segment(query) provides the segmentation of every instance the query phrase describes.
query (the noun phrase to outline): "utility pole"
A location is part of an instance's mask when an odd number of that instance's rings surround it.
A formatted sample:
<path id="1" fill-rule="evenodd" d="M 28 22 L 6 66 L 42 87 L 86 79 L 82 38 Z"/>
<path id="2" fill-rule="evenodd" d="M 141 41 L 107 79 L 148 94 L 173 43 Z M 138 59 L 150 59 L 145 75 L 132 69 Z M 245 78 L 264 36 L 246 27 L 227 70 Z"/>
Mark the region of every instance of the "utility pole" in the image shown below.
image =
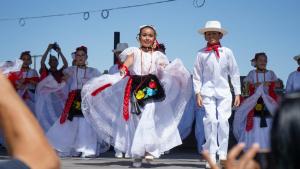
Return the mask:
<path id="1" fill-rule="evenodd" d="M 43 56 L 41 55 L 32 55 L 34 63 L 34 68 L 36 71 L 36 58 L 41 57 Z"/>

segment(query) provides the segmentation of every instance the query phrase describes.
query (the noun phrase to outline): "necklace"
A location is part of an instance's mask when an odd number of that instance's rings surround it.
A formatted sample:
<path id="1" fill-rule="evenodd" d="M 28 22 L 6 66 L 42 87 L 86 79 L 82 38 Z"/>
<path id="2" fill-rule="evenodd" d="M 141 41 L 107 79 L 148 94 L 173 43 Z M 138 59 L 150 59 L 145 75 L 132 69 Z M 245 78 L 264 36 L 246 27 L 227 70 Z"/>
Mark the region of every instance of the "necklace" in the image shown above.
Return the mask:
<path id="1" fill-rule="evenodd" d="M 141 79 L 139 84 L 134 91 L 135 96 L 137 92 L 137 91 L 147 79 L 148 78 L 144 78 L 143 80 L 143 53 L 141 49 L 140 48 L 141 54 L 141 76 L 140 77 Z M 152 65 L 152 60 L 153 58 L 152 57 L 153 51 L 151 51 L 151 61 L 150 66 L 147 72 L 146 73 L 147 76 L 150 72 Z"/>
<path id="2" fill-rule="evenodd" d="M 143 46 L 140 48 L 147 52 L 152 51 L 153 48 L 151 47 L 143 47 Z"/>
<path id="3" fill-rule="evenodd" d="M 141 54 L 141 75 L 143 75 L 143 64 L 144 66 L 143 61 L 143 52 L 140 48 Z M 145 71 L 146 75 L 150 73 L 152 67 L 152 63 L 153 57 L 152 56 L 153 52 L 151 49 L 151 61 L 150 66 L 147 72 L 146 73 Z"/>
<path id="4" fill-rule="evenodd" d="M 76 66 L 76 79 L 77 89 L 79 89 L 78 86 L 79 86 L 78 73 L 78 68 L 80 67 Z M 85 79 L 86 75 L 86 65 L 84 68 L 84 75 L 83 79 Z M 83 84 L 82 82 L 81 89 L 83 85 Z"/>
<path id="5" fill-rule="evenodd" d="M 265 76 L 266 70 L 262 70 L 263 76 L 263 82 L 265 82 Z M 258 75 L 258 70 L 256 70 L 256 82 L 258 83 L 259 82 Z"/>

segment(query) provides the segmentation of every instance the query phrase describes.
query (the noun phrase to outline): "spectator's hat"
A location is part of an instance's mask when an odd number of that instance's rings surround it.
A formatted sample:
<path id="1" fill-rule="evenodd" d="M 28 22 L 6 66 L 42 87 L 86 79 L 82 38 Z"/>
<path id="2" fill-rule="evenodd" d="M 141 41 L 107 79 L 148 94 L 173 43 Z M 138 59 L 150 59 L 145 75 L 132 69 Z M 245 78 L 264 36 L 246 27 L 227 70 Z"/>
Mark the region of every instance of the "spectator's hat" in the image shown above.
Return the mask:
<path id="1" fill-rule="evenodd" d="M 296 56 L 294 56 L 294 60 L 297 61 L 300 59 L 300 54 Z"/>
<path id="2" fill-rule="evenodd" d="M 115 53 L 116 52 L 123 52 L 127 47 L 128 49 L 128 44 L 126 43 L 118 43 L 115 50 L 114 48 L 112 51 L 113 52 Z"/>

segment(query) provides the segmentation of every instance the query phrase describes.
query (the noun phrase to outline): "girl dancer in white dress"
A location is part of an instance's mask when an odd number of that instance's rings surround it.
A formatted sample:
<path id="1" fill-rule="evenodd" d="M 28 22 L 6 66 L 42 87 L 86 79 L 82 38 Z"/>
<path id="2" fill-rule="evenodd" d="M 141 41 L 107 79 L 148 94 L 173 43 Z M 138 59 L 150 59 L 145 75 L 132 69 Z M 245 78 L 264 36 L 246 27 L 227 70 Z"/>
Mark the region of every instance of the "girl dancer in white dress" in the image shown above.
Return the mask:
<path id="1" fill-rule="evenodd" d="M 68 89 L 64 83 L 61 83 L 64 75 L 62 71 L 68 67 L 68 63 L 61 50 L 57 43 L 49 44 L 41 60 L 41 66 L 40 73 L 41 75 L 40 80 L 41 80 L 37 86 L 36 91 L 36 96 L 35 109 L 36 117 L 46 133 L 48 130 L 55 122 L 59 117 L 64 107 L 65 101 L 68 95 Z M 50 54 L 49 61 L 49 70 L 45 64 L 48 53 L 52 50 L 56 50 L 58 57 L 56 57 Z M 57 68 L 59 64 L 59 58 L 60 56 L 63 62 L 63 66 L 59 69 Z"/>
<path id="2" fill-rule="evenodd" d="M 275 110 L 277 106 L 276 99 L 277 101 L 277 97 L 274 90 L 277 82 L 277 78 L 274 72 L 266 69 L 267 61 L 267 57 L 265 53 L 257 53 L 255 56 L 256 70 L 251 70 L 244 80 L 245 85 L 249 86 L 249 91 L 250 95 L 237 110 L 235 114 L 234 123 L 234 134 L 239 142 L 245 142 L 246 146 L 245 148 L 246 150 L 252 146 L 252 144 L 257 143 L 260 145 L 261 150 L 266 150 L 266 151 L 270 149 L 270 131 L 272 124 L 272 115 Z"/>
<path id="3" fill-rule="evenodd" d="M 33 69 L 29 68 L 32 63 L 32 58 L 29 51 L 22 52 L 20 58 L 23 62 L 23 63 L 20 74 L 20 79 L 16 81 L 16 86 L 17 92 L 22 99 L 23 99 L 26 104 L 30 109 L 34 114 L 35 112 L 34 106 L 35 102 L 35 93 L 36 85 L 37 85 L 39 81 L 39 77 L 37 71 Z"/>
<path id="4" fill-rule="evenodd" d="M 81 98 L 80 94 L 82 87 L 88 80 L 92 78 L 101 75 L 97 69 L 86 66 L 87 54 L 87 47 L 82 46 L 78 48 L 77 47 L 75 56 L 76 66 L 69 67 L 63 71 L 66 79 L 64 83 L 67 88 L 69 92 L 68 97 L 65 103 L 65 106 L 60 117 L 48 131 L 47 134 L 49 141 L 56 150 L 63 156 L 76 156 L 81 155 L 81 157 L 92 157 L 97 156 L 100 150 L 102 152 L 107 150 L 106 147 L 98 148 L 98 143 L 101 139 L 98 139 L 97 135 L 90 125 L 83 116 L 81 110 Z"/>
<path id="5" fill-rule="evenodd" d="M 138 35 L 138 39 L 140 43 L 140 48 L 134 47 L 127 48 L 121 55 L 121 60 L 124 64 L 118 73 L 111 75 L 105 75 L 95 78 L 84 85 L 82 92 L 82 108 L 84 116 L 88 119 L 105 141 L 119 150 L 128 154 L 135 159 L 133 165 L 135 167 L 140 167 L 143 157 L 150 162 L 154 157 L 158 157 L 166 151 L 182 143 L 177 127 L 186 105 L 192 94 L 192 84 L 189 72 L 185 68 L 180 60 L 176 59 L 169 64 L 167 57 L 162 53 L 152 48 L 156 38 L 156 29 L 152 26 L 147 25 L 141 27 Z"/>

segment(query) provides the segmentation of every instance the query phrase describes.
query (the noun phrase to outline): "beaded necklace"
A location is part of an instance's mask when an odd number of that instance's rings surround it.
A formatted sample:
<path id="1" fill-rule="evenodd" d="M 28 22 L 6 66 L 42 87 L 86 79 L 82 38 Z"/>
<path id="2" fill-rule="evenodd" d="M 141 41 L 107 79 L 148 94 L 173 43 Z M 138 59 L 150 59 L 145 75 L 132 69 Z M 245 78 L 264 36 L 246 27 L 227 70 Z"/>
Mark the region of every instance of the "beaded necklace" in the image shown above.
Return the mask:
<path id="1" fill-rule="evenodd" d="M 140 48 L 141 58 L 141 75 L 143 75 L 143 52 Z M 153 59 L 152 54 L 153 56 L 153 52 L 151 49 L 151 61 L 150 66 L 147 72 L 145 73 L 148 74 L 149 74 L 151 70 L 152 66 L 152 61 Z"/>

